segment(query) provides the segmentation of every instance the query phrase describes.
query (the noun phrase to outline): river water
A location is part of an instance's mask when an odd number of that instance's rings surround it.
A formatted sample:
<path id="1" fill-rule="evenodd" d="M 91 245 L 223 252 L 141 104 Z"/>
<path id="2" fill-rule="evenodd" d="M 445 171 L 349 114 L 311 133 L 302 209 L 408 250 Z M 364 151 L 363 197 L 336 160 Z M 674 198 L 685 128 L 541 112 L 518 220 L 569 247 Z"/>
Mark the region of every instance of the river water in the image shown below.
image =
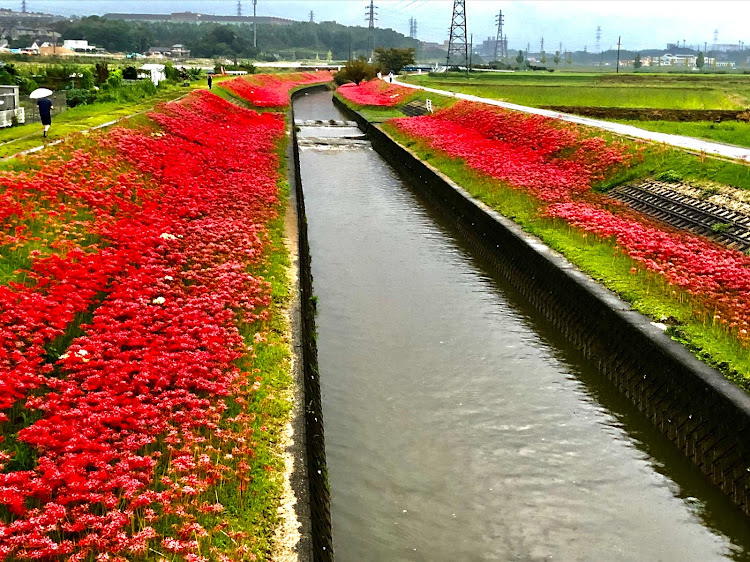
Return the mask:
<path id="1" fill-rule="evenodd" d="M 301 172 L 308 222 L 315 293 L 318 298 L 318 347 L 335 551 L 338 561 L 571 560 L 750 560 L 750 528 L 747 518 L 707 482 L 578 351 L 460 239 L 446 224 L 352 128 L 304 127 L 300 129 Z M 343 120 L 326 93 L 308 95 L 295 102 L 296 120 Z M 353 139 L 328 142 L 337 136 Z"/>

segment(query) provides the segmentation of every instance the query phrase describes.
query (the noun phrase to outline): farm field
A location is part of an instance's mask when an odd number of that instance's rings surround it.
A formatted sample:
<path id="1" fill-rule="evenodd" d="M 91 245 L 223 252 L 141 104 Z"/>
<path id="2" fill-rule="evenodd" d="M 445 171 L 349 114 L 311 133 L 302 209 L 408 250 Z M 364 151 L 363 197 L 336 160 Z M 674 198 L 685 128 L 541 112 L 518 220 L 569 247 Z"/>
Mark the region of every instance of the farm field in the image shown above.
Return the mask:
<path id="1" fill-rule="evenodd" d="M 614 75 L 610 74 L 538 73 L 484 73 L 476 72 L 468 80 L 463 74 L 453 73 L 442 75 L 416 75 L 404 76 L 401 80 L 424 86 L 448 90 L 531 106 L 548 106 L 553 105 L 605 107 L 678 109 L 742 109 L 750 106 L 750 76 L 738 75 L 703 75 L 629 74 Z"/>

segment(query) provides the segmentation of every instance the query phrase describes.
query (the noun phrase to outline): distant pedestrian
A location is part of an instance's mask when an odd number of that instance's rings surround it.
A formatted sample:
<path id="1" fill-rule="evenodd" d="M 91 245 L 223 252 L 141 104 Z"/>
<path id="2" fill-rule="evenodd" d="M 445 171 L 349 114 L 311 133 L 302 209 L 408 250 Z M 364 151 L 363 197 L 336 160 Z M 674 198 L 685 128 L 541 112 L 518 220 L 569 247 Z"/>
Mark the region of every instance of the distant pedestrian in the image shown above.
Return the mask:
<path id="1" fill-rule="evenodd" d="M 209 90 L 213 89 L 212 88 L 212 76 L 213 75 L 209 74 L 207 80 Z"/>
<path id="2" fill-rule="evenodd" d="M 43 127 L 43 135 L 46 139 L 49 128 L 51 125 L 51 111 L 53 107 L 52 100 L 48 97 L 44 97 L 37 100 L 39 111 L 39 113 Z"/>
<path id="3" fill-rule="evenodd" d="M 393 81 L 393 72 L 389 72 L 389 82 L 392 83 Z"/>

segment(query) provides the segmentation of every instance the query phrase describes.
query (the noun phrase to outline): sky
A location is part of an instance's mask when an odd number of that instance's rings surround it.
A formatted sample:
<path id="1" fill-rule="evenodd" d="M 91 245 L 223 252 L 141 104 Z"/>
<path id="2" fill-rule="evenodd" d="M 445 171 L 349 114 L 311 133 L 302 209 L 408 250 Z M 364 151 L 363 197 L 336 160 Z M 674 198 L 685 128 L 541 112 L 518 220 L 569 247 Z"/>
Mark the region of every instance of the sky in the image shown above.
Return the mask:
<path id="1" fill-rule="evenodd" d="M 496 34 L 495 16 L 501 9 L 505 17 L 504 32 L 508 37 L 510 49 L 539 50 L 542 37 L 547 51 L 564 50 L 580 50 L 585 47 L 591 52 L 596 52 L 596 28 L 601 25 L 601 49 L 615 48 L 621 35 L 623 49 L 665 48 L 667 43 L 683 42 L 702 48 L 705 42 L 709 47 L 714 41 L 714 31 L 718 29 L 718 43 L 750 42 L 750 2 L 743 0 L 666 1 L 654 0 L 532 0 L 526 1 L 466 0 L 467 27 L 476 44 Z M 67 15 L 101 15 L 108 12 L 163 13 L 186 11 L 225 15 L 236 14 L 238 0 L 27 0 L 27 10 Z M 451 21 L 453 0 L 376 0 L 377 26 L 394 29 L 408 35 L 410 17 L 417 19 L 417 36 L 420 40 L 441 42 L 447 39 Z M 346 25 L 366 25 L 365 14 L 369 0 L 257 0 L 257 15 L 275 16 L 308 21 L 312 10 L 316 22 L 333 20 Z M 21 0 L 0 0 L 0 7 L 20 10 Z M 243 15 L 252 15 L 252 0 L 242 0 Z"/>

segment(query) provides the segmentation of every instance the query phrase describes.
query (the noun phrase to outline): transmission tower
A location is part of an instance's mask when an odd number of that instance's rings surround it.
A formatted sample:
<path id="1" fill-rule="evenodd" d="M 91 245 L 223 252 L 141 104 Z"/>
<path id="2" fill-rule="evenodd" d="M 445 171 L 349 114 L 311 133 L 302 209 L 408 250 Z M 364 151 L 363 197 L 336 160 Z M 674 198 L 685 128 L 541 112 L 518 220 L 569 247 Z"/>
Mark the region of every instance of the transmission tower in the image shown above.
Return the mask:
<path id="1" fill-rule="evenodd" d="M 310 11 L 309 16 L 310 17 L 309 22 L 313 23 L 314 21 L 314 11 Z"/>
<path id="2" fill-rule="evenodd" d="M 540 54 L 543 50 L 544 52 L 544 39 L 542 36 L 540 39 Z"/>
<path id="3" fill-rule="evenodd" d="M 600 42 L 601 38 L 601 30 L 602 32 L 601 26 L 597 26 L 596 31 L 596 39 L 595 48 L 597 52 L 601 52 Z"/>
<path id="4" fill-rule="evenodd" d="M 409 19 L 409 24 L 410 28 L 409 35 L 412 39 L 417 37 L 417 20 L 413 17 Z"/>
<path id="5" fill-rule="evenodd" d="M 237 16 L 240 17 L 242 16 L 242 11 L 241 0 L 238 0 L 237 5 Z"/>
<path id="6" fill-rule="evenodd" d="M 27 13 L 26 0 L 22 0 L 22 13 Z"/>
<path id="7" fill-rule="evenodd" d="M 713 33 L 713 36 L 714 50 L 716 50 L 716 47 L 718 43 L 718 38 L 719 30 L 717 29 L 715 29 Z"/>
<path id="8" fill-rule="evenodd" d="M 503 29 L 504 17 L 501 9 L 496 17 L 497 31 L 495 44 L 494 51 L 494 59 L 492 60 L 498 61 L 498 47 L 500 50 L 500 56 L 505 57 L 506 53 L 503 47 Z"/>
<path id="9" fill-rule="evenodd" d="M 465 0 L 454 0 L 453 11 L 450 32 L 446 66 L 450 67 L 452 65 L 456 66 L 461 64 L 468 65 L 469 60 L 466 21 Z"/>
<path id="10" fill-rule="evenodd" d="M 365 19 L 368 23 L 369 30 L 368 47 L 368 52 L 371 54 L 375 47 L 374 31 L 375 27 L 377 13 L 376 10 L 377 6 L 374 5 L 374 0 L 370 0 L 369 6 L 366 9 L 366 15 Z"/>

